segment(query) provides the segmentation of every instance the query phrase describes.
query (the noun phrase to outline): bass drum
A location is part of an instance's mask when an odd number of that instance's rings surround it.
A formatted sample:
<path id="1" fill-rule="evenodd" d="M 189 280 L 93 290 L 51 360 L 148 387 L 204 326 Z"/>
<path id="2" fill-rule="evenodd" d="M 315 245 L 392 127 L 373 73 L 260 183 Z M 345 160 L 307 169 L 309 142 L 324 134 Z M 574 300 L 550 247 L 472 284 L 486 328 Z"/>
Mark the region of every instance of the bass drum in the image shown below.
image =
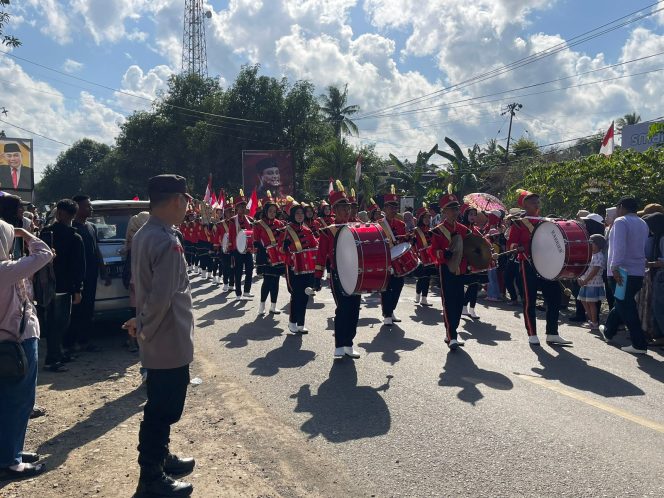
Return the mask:
<path id="1" fill-rule="evenodd" d="M 245 230 L 243 229 L 238 232 L 236 242 L 236 247 L 237 251 L 241 254 L 249 253 L 253 252 L 253 230 Z"/>
<path id="2" fill-rule="evenodd" d="M 587 231 L 579 222 L 572 220 L 551 220 L 539 222 L 532 233 L 530 249 L 534 268 L 541 277 L 548 280 L 576 279 L 585 273 L 592 257 L 592 251 Z"/>
<path id="3" fill-rule="evenodd" d="M 334 254 L 336 271 L 338 275 L 343 294 L 347 296 L 364 293 L 383 292 L 387 287 L 390 275 L 390 251 L 385 233 L 381 225 L 356 223 L 349 225 L 344 225 L 338 231 L 335 237 L 335 247 Z"/>
<path id="4" fill-rule="evenodd" d="M 228 233 L 224 233 L 223 238 L 222 236 L 221 247 L 222 251 L 224 254 L 228 254 L 229 250 L 229 235 Z"/>

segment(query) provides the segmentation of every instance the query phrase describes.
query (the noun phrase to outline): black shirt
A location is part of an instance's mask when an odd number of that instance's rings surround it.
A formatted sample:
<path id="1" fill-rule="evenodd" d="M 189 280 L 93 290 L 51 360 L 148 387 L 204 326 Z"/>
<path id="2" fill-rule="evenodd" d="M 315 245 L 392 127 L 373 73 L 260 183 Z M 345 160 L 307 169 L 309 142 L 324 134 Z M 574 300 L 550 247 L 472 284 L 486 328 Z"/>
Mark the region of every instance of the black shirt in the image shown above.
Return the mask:
<path id="1" fill-rule="evenodd" d="M 86 268 L 85 273 L 85 282 L 96 282 L 98 275 L 98 268 L 99 264 L 98 255 L 98 238 L 96 228 L 92 223 L 88 222 L 82 223 L 75 221 L 71 225 L 82 238 L 84 251 Z"/>
<path id="2" fill-rule="evenodd" d="M 73 227 L 68 226 L 61 223 L 55 222 L 54 224 L 43 229 L 40 236 L 42 240 L 54 250 L 55 254 L 53 262 L 56 281 L 56 292 L 61 293 L 80 293 L 83 285 L 83 281 L 85 273 L 85 261 L 83 244 L 83 240 Z"/>

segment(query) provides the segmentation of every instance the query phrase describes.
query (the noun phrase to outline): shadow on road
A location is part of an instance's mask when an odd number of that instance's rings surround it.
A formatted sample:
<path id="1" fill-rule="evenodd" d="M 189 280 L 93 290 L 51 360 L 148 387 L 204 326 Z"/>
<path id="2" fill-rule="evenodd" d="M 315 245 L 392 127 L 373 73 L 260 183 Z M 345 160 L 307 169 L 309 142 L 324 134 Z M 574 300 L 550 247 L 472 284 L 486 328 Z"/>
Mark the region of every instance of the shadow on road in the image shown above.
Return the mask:
<path id="1" fill-rule="evenodd" d="M 645 395 L 644 391 L 628 381 L 614 374 L 588 364 L 585 360 L 574 355 L 566 348 L 557 348 L 558 355 L 554 356 L 546 349 L 542 347 L 533 347 L 542 368 L 535 368 L 531 370 L 546 379 L 559 381 L 563 384 L 579 390 L 591 392 L 606 397 L 617 397 Z"/>
<path id="2" fill-rule="evenodd" d="M 223 306 L 206 313 L 198 318 L 196 325 L 197 328 L 204 328 L 213 325 L 218 320 L 237 318 L 243 316 L 247 315 L 246 301 L 237 302 L 233 300 Z"/>
<path id="3" fill-rule="evenodd" d="M 466 320 L 463 324 L 463 330 L 458 331 L 465 340 L 471 337 L 476 340 L 478 344 L 493 346 L 497 346 L 499 341 L 511 341 L 511 334 L 502 330 L 498 330 L 496 326 L 490 323 L 482 322 L 474 320 Z"/>
<path id="4" fill-rule="evenodd" d="M 380 393 L 388 390 L 392 376 L 388 374 L 386 383 L 376 388 L 369 386 L 358 386 L 357 372 L 354 362 L 349 359 L 333 362 L 328 379 L 321 384 L 316 394 L 312 394 L 309 384 L 303 385 L 296 394 L 290 396 L 298 401 L 294 411 L 310 413 L 311 417 L 300 428 L 312 438 L 320 435 L 330 442 L 338 443 L 365 438 L 370 438 L 387 434 L 391 426 L 391 416 L 387 405 Z"/>
<path id="5" fill-rule="evenodd" d="M 475 364 L 471 356 L 462 349 L 449 352 L 447 356 L 444 371 L 440 374 L 439 385 L 447 387 L 459 387 L 462 389 L 457 393 L 457 397 L 462 401 L 474 405 L 484 397 L 478 386 L 482 384 L 490 388 L 500 390 L 510 390 L 514 387 L 512 381 L 506 376 L 500 373 L 480 368 Z"/>
<path id="6" fill-rule="evenodd" d="M 421 341 L 405 337 L 405 331 L 398 326 L 395 325 L 391 327 L 382 326 L 371 342 L 372 343 L 360 343 L 359 346 L 363 348 L 369 353 L 382 353 L 382 360 L 393 365 L 401 359 L 400 352 L 413 351 L 424 343 Z"/>
<path id="7" fill-rule="evenodd" d="M 258 358 L 249 363 L 248 367 L 253 368 L 252 375 L 266 376 L 275 376 L 281 369 L 294 368 L 301 368 L 314 359 L 316 355 L 313 351 L 306 350 L 302 350 L 302 335 L 287 335 L 280 347 L 271 351 L 264 357 Z"/>
<path id="8" fill-rule="evenodd" d="M 259 318 L 252 322 L 246 323 L 240 327 L 237 331 L 231 333 L 220 339 L 220 342 L 225 342 L 228 349 L 246 347 L 250 341 L 263 341 L 272 339 L 283 334 L 282 326 L 275 320 L 269 317 Z"/>
<path id="9" fill-rule="evenodd" d="M 443 323 L 443 319 L 442 315 L 441 310 L 432 306 L 424 306 L 416 305 L 414 309 L 414 314 L 411 314 L 410 317 L 412 321 L 420 324 L 426 326 L 434 326 Z"/>

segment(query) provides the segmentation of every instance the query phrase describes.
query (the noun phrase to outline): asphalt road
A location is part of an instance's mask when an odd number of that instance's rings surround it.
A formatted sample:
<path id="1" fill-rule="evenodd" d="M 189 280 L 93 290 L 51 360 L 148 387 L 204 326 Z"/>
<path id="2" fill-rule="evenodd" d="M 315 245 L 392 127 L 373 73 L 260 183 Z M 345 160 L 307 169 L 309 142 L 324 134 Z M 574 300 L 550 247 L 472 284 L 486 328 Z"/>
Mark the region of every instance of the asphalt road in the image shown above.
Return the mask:
<path id="1" fill-rule="evenodd" d="M 219 371 L 244 387 L 281 422 L 293 427 L 320 450 L 348 469 L 354 477 L 359 497 L 374 491 L 378 496 L 664 496 L 664 350 L 651 352 L 648 357 L 636 357 L 609 346 L 588 330 L 561 324 L 561 335 L 574 341 L 573 347 L 529 346 L 519 309 L 478 303 L 479 322 L 463 318 L 460 334 L 467 344 L 454 353 L 444 346 L 440 299 L 435 295 L 431 309 L 413 305 L 414 285 L 406 284 L 396 313 L 404 321 L 390 328 L 382 326 L 378 296 L 364 296 L 356 344 L 364 356 L 358 360 L 333 361 L 332 319 L 335 307 L 329 289 L 324 288 L 309 306 L 306 324 L 311 333 L 301 337 L 287 334 L 287 314 L 257 318 L 258 298 L 240 305 L 218 287 L 195 277 L 192 281 L 196 312 L 197 353 L 219 364 Z M 282 284 L 278 306 L 287 311 L 288 293 Z M 260 281 L 251 290 L 258 296 Z"/>

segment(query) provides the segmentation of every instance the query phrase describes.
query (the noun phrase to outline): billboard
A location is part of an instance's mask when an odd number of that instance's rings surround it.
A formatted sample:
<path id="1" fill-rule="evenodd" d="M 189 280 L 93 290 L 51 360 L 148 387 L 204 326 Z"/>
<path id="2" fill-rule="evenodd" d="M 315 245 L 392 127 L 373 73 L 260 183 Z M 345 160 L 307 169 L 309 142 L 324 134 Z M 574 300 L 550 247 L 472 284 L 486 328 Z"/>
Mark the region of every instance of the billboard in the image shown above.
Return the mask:
<path id="1" fill-rule="evenodd" d="M 648 136 L 649 127 L 654 122 L 646 122 L 633 125 L 625 125 L 622 129 L 622 141 L 621 145 L 622 149 L 631 149 L 640 152 L 644 152 L 651 147 L 661 145 L 664 140 L 661 134 L 655 136 L 649 141 Z"/>
<path id="2" fill-rule="evenodd" d="M 0 139 L 0 190 L 10 194 L 17 195 L 27 201 L 32 201 L 32 195 L 34 188 L 33 145 L 32 139 L 12 138 L 4 137 Z"/>
<path id="3" fill-rule="evenodd" d="M 254 150 L 246 150 L 242 152 L 243 184 L 245 195 L 249 196 L 255 187 L 259 199 L 265 197 L 268 189 L 274 197 L 283 197 L 294 194 L 294 159 L 291 151 L 275 150 L 258 151 Z"/>

